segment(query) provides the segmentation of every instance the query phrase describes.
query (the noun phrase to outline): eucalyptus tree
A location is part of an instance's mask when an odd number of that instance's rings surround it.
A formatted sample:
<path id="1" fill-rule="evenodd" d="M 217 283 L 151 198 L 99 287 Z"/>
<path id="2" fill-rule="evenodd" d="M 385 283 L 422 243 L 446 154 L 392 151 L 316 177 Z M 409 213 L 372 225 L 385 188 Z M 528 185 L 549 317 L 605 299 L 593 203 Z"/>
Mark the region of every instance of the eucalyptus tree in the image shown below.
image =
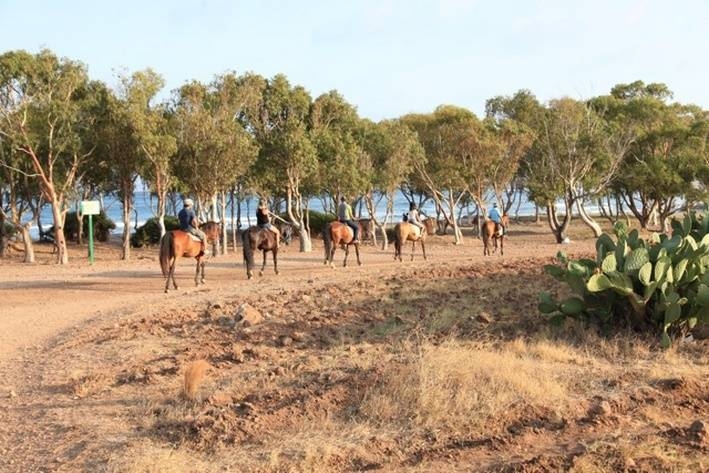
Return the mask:
<path id="1" fill-rule="evenodd" d="M 164 103 L 154 103 L 157 95 L 164 85 L 164 81 L 162 77 L 151 69 L 132 73 L 131 78 L 125 77 L 121 78 L 122 87 L 121 96 L 126 102 L 129 122 L 133 132 L 133 137 L 144 159 L 144 165 L 141 174 L 157 197 L 157 214 L 161 235 L 165 235 L 165 226 L 164 222 L 167 194 L 173 181 L 171 158 L 177 150 L 176 140 L 169 125 L 169 110 Z"/>
<path id="2" fill-rule="evenodd" d="M 304 193 L 309 179 L 317 174 L 317 151 L 311 140 L 308 123 L 312 99 L 303 87 L 291 85 L 284 75 L 277 75 L 266 82 L 262 92 L 262 99 L 258 110 L 249 114 L 248 121 L 259 146 L 259 153 L 251 172 L 251 184 L 264 192 L 270 192 L 275 195 L 285 194 L 287 215 L 289 220 L 298 231 L 300 236 L 300 251 L 306 252 L 312 251 L 312 244 L 306 222 L 306 207 L 308 195 Z"/>
<path id="3" fill-rule="evenodd" d="M 94 149 L 85 136 L 91 132 L 94 118 L 86 106 L 92 99 L 92 92 L 84 64 L 66 59 L 59 59 L 50 51 L 44 50 L 35 55 L 22 51 L 7 52 L 0 57 L 0 132 L 15 150 L 19 152 L 30 165 L 32 176 L 37 179 L 44 199 L 51 205 L 54 224 L 58 263 L 62 264 L 69 263 L 64 230 L 67 194 L 71 192 L 79 170 Z"/>
<path id="4" fill-rule="evenodd" d="M 371 167 L 368 158 L 356 136 L 361 125 L 355 107 L 350 104 L 336 91 L 331 91 L 316 98 L 311 107 L 309 122 L 310 136 L 317 152 L 318 164 L 317 184 L 320 189 L 328 195 L 334 208 L 338 197 L 343 195 L 353 199 L 363 194 L 368 186 L 367 178 L 365 171 Z"/>
<path id="5" fill-rule="evenodd" d="M 471 172 L 475 172 L 475 166 L 483 165 L 480 159 L 489 149 L 490 141 L 481 135 L 485 132 L 480 122 L 471 111 L 453 106 L 439 106 L 431 115 L 405 115 L 401 120 L 417 133 L 426 155 L 426 160 L 415 162 L 416 172 L 432 197 L 443 217 L 454 230 L 454 242 L 458 244 L 462 243 L 462 234 L 455 218 L 455 211 L 459 203 L 469 191 Z"/>
<path id="6" fill-rule="evenodd" d="M 415 132 L 397 120 L 385 120 L 375 124 L 363 119 L 360 129 L 360 141 L 369 158 L 371 164 L 362 170 L 365 174 L 368 185 L 364 195 L 365 204 L 372 221 L 382 237 L 382 249 L 386 250 L 388 246 L 388 239 L 385 229 L 387 222 L 392 220 L 393 212 L 394 194 L 397 189 L 414 170 L 416 163 L 422 162 L 425 158 L 424 151 Z M 380 221 L 377 217 L 377 209 L 383 199 L 385 207 L 384 218 Z"/>
<path id="7" fill-rule="evenodd" d="M 257 150 L 254 139 L 244 128 L 238 118 L 243 112 L 252 91 L 243 89 L 250 83 L 241 81 L 234 74 L 230 73 L 216 78 L 208 87 L 195 81 L 178 89 L 174 116 L 178 146 L 175 164 L 175 174 L 198 198 L 201 203 L 210 202 L 212 210 L 211 219 L 219 221 L 218 202 L 221 201 L 221 218 L 225 218 L 226 191 L 244 176 L 255 159 Z M 226 233 L 226 225 L 222 229 Z"/>
<path id="8" fill-rule="evenodd" d="M 592 106 L 601 111 L 612 126 L 633 134 L 633 139 L 628 151 L 628 159 L 623 162 L 613 183 L 613 187 L 639 222 L 642 228 L 647 228 L 652 216 L 659 215 L 664 228 L 670 215 L 684 207 L 686 200 L 702 199 L 704 186 L 690 185 L 701 183 L 706 164 L 706 149 L 703 144 L 706 139 L 706 131 L 701 131 L 706 120 L 706 112 L 695 106 L 668 102 L 673 96 L 665 84 L 658 83 L 644 84 L 641 80 L 628 84 L 618 84 L 611 91 L 609 95 L 598 97 L 591 101 Z"/>

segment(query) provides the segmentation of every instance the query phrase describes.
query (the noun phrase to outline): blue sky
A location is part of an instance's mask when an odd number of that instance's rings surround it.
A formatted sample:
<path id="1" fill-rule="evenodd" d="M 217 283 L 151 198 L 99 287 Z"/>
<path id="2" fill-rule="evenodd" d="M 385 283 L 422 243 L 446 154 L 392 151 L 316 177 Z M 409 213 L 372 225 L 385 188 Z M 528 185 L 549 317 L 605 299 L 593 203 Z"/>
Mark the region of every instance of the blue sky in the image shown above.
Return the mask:
<path id="1" fill-rule="evenodd" d="M 238 73 L 252 71 L 268 77 L 280 72 L 315 96 L 335 88 L 365 116 L 375 120 L 396 117 L 409 112 L 430 112 L 439 104 L 456 104 L 482 114 L 486 99 L 528 87 L 542 100 L 567 95 L 578 99 L 605 93 L 616 83 L 638 80 L 668 83 L 678 101 L 691 102 L 709 109 L 709 0 L 646 1 L 642 0 L 517 0 L 429 0 L 232 1 L 220 0 L 185 1 L 173 0 L 70 1 L 0 0 L 0 50 L 25 49 L 34 52 L 45 46 L 59 55 L 86 62 L 91 77 L 115 86 L 117 74 L 151 67 L 166 78 L 166 93 L 191 79 L 209 82 L 215 75 L 232 69 Z"/>

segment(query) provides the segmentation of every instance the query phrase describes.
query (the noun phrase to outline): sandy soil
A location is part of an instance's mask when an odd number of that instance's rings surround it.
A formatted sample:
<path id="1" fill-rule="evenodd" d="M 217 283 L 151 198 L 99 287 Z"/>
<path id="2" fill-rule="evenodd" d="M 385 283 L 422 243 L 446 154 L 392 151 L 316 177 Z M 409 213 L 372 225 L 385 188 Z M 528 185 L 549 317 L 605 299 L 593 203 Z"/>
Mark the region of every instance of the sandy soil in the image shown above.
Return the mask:
<path id="1" fill-rule="evenodd" d="M 403 357 L 393 346 L 439 344 L 453 339 L 467 350 L 518 350 L 519 339 L 536 340 L 549 330 L 535 311 L 536 294 L 547 282 L 540 269 L 562 248 L 574 256 L 593 253 L 593 241 L 583 229 L 574 229 L 572 246 L 556 246 L 543 226 L 527 225 L 514 227 L 503 256 L 483 257 L 481 242 L 468 238 L 463 246 L 450 245 L 450 237 L 433 237 L 428 246 L 429 261 L 393 262 L 392 253 L 365 246 L 360 267 L 351 255 L 348 269 L 323 267 L 322 248 L 317 240 L 314 253 L 300 254 L 295 246 L 282 250 L 277 277 L 268 265 L 264 276 L 247 282 L 241 256 L 233 253 L 213 259 L 207 267 L 207 285 L 193 287 L 193 262 L 183 260 L 178 269 L 179 290 L 164 295 L 155 249 L 136 250 L 130 262 L 118 262 L 116 246 L 99 245 L 95 265 L 81 261 L 84 250 L 73 248 L 70 266 L 52 265 L 45 247 L 38 257 L 41 262 L 28 267 L 12 259 L 1 261 L 0 362 L 0 471 L 436 471 L 453 468 L 514 471 L 562 471 L 587 461 L 588 468 L 573 471 L 666 471 L 663 458 L 637 459 L 638 469 L 628 469 L 624 451 L 607 447 L 614 442 L 630 446 L 634 441 L 654 446 L 671 434 L 678 439 L 668 455 L 686 454 L 690 458 L 672 471 L 705 466 L 709 449 L 688 430 L 690 422 L 709 413 L 706 345 L 695 346 L 672 362 L 672 370 L 654 372 L 656 364 L 668 362 L 649 350 L 613 348 L 624 361 L 621 367 L 603 355 L 589 362 L 585 353 L 608 350 L 608 343 L 598 338 L 572 355 L 552 355 L 550 363 L 561 357 L 573 379 L 582 365 L 593 373 L 584 387 L 573 387 L 573 403 L 558 412 L 547 404 L 526 403 L 483 425 L 485 434 L 471 439 L 472 426 L 444 430 L 402 427 L 399 435 L 382 428 L 361 432 L 363 421 L 349 411 L 366 409 L 364 400 L 390 376 L 375 360 Z M 207 359 L 212 371 L 198 403 L 178 399 L 184 367 L 194 359 Z M 242 303 L 249 303 L 267 318 L 255 329 L 233 327 L 233 314 Z M 601 399 L 610 399 L 615 414 L 601 422 L 591 421 L 588 412 Z M 696 367 L 682 368 L 685 356 L 706 359 Z M 494 322 L 481 329 L 475 318 L 484 311 Z M 638 399 L 651 410 L 636 413 Z M 243 445 L 238 457 L 230 445 Z M 611 462 L 609 467 L 594 468 L 600 462 Z M 593 453 L 582 445 L 595 444 Z"/>

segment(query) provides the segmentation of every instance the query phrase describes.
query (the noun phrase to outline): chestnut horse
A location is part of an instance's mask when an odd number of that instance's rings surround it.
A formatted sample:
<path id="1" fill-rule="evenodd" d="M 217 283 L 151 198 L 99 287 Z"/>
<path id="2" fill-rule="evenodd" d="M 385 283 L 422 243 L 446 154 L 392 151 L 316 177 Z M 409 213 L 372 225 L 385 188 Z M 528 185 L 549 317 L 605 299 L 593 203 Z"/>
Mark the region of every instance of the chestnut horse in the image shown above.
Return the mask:
<path id="1" fill-rule="evenodd" d="M 252 280 L 253 274 L 253 269 L 255 264 L 254 259 L 254 254 L 257 250 L 261 250 L 263 254 L 263 264 L 258 276 L 262 276 L 266 265 L 266 252 L 271 251 L 273 256 L 274 268 L 275 274 L 279 274 L 277 263 L 277 259 L 278 247 L 275 233 L 267 229 L 263 229 L 253 225 L 243 232 L 242 237 L 243 254 L 247 269 L 247 278 Z"/>
<path id="2" fill-rule="evenodd" d="M 423 230 L 408 222 L 400 222 L 395 225 L 394 230 L 394 244 L 395 250 L 394 257 L 395 261 L 397 258 L 402 262 L 402 246 L 407 241 L 412 241 L 412 248 L 411 259 L 413 262 L 414 256 L 415 244 L 418 240 L 421 244 L 424 260 L 426 260 L 425 246 L 424 242 L 427 235 L 432 235 L 434 232 L 434 226 L 435 219 L 431 218 L 426 218 L 423 222 L 424 226 Z"/>
<path id="3" fill-rule="evenodd" d="M 359 252 L 359 243 L 353 243 L 353 230 L 347 224 L 336 221 L 327 224 L 323 230 L 324 252 L 325 259 L 324 264 L 334 266 L 333 260 L 337 245 L 344 244 L 345 255 L 343 265 L 345 268 L 347 265 L 347 260 L 349 253 L 349 246 L 354 244 L 358 265 L 362 265 Z M 362 234 L 362 225 L 358 223 L 360 236 Z"/>
<path id="4" fill-rule="evenodd" d="M 504 255 L 504 236 L 509 224 L 509 219 L 507 214 L 503 214 L 501 218 L 502 224 L 498 224 L 491 220 L 486 220 L 482 225 L 481 234 L 484 246 L 484 256 L 490 255 L 495 253 L 497 249 L 499 239 L 500 250 L 500 254 Z M 490 251 L 491 242 L 494 247 L 492 253 Z"/>
<path id="5" fill-rule="evenodd" d="M 205 276 L 204 271 L 206 255 L 200 255 L 201 249 L 201 243 L 187 232 L 180 230 L 173 230 L 168 232 L 161 238 L 159 256 L 162 273 L 166 278 L 165 293 L 168 293 L 170 280 L 172 280 L 174 289 L 178 289 L 174 276 L 176 263 L 179 257 L 194 257 L 196 260 L 195 285 L 199 285 L 199 282 L 205 284 Z M 221 223 L 213 222 L 207 222 L 199 226 L 206 236 L 205 245 L 205 250 L 208 244 L 219 240 L 221 233 Z"/>

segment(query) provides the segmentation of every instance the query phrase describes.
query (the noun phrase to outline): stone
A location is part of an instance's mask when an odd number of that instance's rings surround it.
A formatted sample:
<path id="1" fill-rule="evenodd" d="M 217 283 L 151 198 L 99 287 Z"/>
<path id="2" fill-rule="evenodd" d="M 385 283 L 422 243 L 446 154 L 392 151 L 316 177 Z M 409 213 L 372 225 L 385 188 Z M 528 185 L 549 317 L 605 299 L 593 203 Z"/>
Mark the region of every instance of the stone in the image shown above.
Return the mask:
<path id="1" fill-rule="evenodd" d="M 235 314 L 235 320 L 240 323 L 245 327 L 251 327 L 260 323 L 263 321 L 263 317 L 259 311 L 252 306 L 246 303 L 239 305 Z"/>
<path id="2" fill-rule="evenodd" d="M 216 392 L 209 398 L 209 402 L 213 405 L 219 407 L 232 405 L 233 401 L 232 396 L 226 393 L 222 392 Z"/>
<path id="3" fill-rule="evenodd" d="M 306 336 L 305 333 L 295 331 L 297 332 L 292 332 L 290 336 L 293 340 L 297 342 L 301 342 L 305 340 Z"/>
<path id="4" fill-rule="evenodd" d="M 592 407 L 589 411 L 590 417 L 606 417 L 612 413 L 612 409 L 610 403 L 604 400 L 598 403 Z"/>
<path id="5" fill-rule="evenodd" d="M 690 425 L 689 430 L 694 436 L 701 440 L 707 438 L 708 428 L 707 423 L 701 420 L 696 420 Z"/>
<path id="6" fill-rule="evenodd" d="M 485 312 L 481 312 L 476 316 L 476 321 L 487 324 L 492 323 L 493 320 L 489 313 Z"/>
<path id="7" fill-rule="evenodd" d="M 12 399 L 17 397 L 17 395 L 15 391 L 14 390 L 10 390 L 8 393 L 8 398 Z"/>
<path id="8" fill-rule="evenodd" d="M 705 340 L 709 339 L 709 323 L 700 323 L 691 330 L 692 335 L 695 340 Z"/>
<path id="9" fill-rule="evenodd" d="M 293 342 L 292 338 L 288 336 L 281 336 L 278 338 L 278 342 L 279 346 L 284 347 L 290 346 Z"/>

